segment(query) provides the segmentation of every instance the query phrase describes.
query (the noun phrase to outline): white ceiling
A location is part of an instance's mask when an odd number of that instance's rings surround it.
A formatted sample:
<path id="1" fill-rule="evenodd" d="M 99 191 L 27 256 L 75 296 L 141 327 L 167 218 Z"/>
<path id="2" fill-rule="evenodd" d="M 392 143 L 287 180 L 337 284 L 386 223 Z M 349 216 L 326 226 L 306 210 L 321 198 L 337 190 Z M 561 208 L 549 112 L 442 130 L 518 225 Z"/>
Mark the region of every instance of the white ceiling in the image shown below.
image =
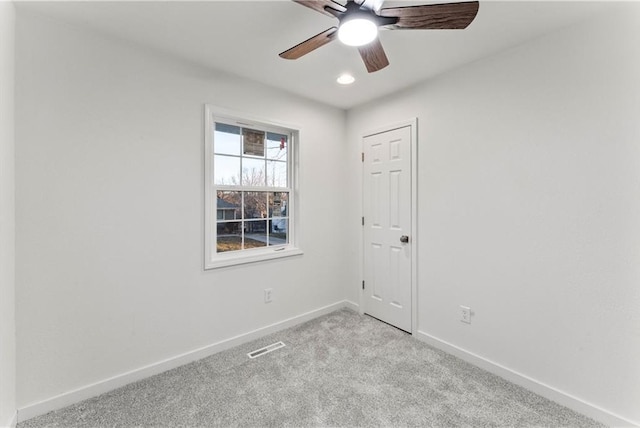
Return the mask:
<path id="1" fill-rule="evenodd" d="M 288 0 L 236 1 L 149 1 L 23 2 L 17 7 L 37 11 L 61 20 L 80 25 L 208 67 L 232 73 L 304 96 L 327 104 L 346 109 L 402 89 L 456 67 L 504 50 L 550 32 L 586 19 L 612 5 L 604 2 L 508 1 L 481 1 L 479 12 L 474 22 L 466 30 L 411 30 L 381 31 L 380 38 L 392 65 L 378 72 L 368 74 L 356 49 L 345 46 L 336 41 L 294 61 L 280 59 L 277 54 L 336 24 L 335 20 Z M 341 72 L 351 72 L 357 79 L 353 85 L 344 88 L 334 81 Z M 412 4 L 443 3 L 430 1 L 389 1 L 383 7 Z"/>

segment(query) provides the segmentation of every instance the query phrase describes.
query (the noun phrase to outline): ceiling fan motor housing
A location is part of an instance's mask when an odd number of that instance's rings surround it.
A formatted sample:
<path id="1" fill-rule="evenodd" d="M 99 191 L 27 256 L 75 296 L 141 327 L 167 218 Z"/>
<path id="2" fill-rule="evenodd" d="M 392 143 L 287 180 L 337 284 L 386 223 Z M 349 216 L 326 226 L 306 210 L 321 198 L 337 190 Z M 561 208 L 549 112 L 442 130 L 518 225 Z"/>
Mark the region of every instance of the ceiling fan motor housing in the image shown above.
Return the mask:
<path id="1" fill-rule="evenodd" d="M 335 16 L 340 22 L 340 26 L 349 21 L 357 19 L 364 19 L 372 22 L 377 26 L 384 26 L 396 24 L 399 18 L 395 17 L 383 17 L 376 14 L 374 10 L 360 5 L 353 1 L 348 1 L 346 5 L 346 11 L 342 12 L 332 8 L 331 6 L 325 6 L 325 10 Z"/>

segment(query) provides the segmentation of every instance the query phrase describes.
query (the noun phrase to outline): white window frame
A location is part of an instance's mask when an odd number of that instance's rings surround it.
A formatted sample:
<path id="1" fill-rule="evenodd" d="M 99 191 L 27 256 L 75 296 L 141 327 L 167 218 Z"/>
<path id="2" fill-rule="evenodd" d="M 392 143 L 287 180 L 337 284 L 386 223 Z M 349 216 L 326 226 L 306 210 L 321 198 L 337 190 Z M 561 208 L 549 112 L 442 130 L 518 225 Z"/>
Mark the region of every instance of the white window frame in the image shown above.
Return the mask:
<path id="1" fill-rule="evenodd" d="M 296 238 L 298 227 L 298 190 L 297 186 L 298 166 L 298 157 L 297 152 L 300 133 L 299 127 L 224 109 L 206 104 L 205 109 L 205 154 L 204 177 L 205 211 L 204 270 L 288 257 L 304 254 L 296 244 Z M 289 192 L 288 198 L 288 243 L 283 245 L 265 247 L 218 253 L 216 249 L 217 235 L 217 190 L 230 190 L 229 186 L 216 186 L 213 181 L 214 134 L 213 130 L 216 122 L 221 122 L 242 127 L 252 127 L 281 134 L 290 135 L 287 150 L 288 187 L 279 190 Z M 272 188 L 240 188 L 236 190 L 277 191 Z"/>

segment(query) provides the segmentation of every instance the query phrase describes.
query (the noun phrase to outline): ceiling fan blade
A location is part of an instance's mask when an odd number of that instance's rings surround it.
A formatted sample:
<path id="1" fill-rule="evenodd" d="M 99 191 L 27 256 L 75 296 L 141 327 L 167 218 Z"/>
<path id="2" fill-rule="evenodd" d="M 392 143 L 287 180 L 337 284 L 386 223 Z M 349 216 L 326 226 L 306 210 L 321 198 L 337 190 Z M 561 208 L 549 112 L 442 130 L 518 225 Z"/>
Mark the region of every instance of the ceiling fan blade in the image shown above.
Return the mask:
<path id="1" fill-rule="evenodd" d="M 385 27 L 392 29 L 464 29 L 472 22 L 477 14 L 479 7 L 479 1 L 472 1 L 470 2 L 424 5 L 389 8 L 384 8 L 380 10 L 379 15 L 383 17 L 393 17 L 398 18 L 398 22 Z"/>
<path id="2" fill-rule="evenodd" d="M 308 53 L 334 40 L 337 36 L 338 27 L 332 27 L 316 35 L 293 47 L 279 54 L 281 58 L 294 60 L 299 58 Z"/>
<path id="3" fill-rule="evenodd" d="M 372 73 L 382 69 L 389 65 L 389 62 L 381 43 L 377 37 L 375 40 L 368 44 L 357 48 L 358 49 L 367 69 L 368 73 Z"/>
<path id="4" fill-rule="evenodd" d="M 332 9 L 338 12 L 342 13 L 346 12 L 346 8 L 340 4 L 334 1 L 330 0 L 293 0 L 294 2 L 310 8 L 331 17 L 335 17 L 336 16 L 324 8 L 327 7 Z"/>

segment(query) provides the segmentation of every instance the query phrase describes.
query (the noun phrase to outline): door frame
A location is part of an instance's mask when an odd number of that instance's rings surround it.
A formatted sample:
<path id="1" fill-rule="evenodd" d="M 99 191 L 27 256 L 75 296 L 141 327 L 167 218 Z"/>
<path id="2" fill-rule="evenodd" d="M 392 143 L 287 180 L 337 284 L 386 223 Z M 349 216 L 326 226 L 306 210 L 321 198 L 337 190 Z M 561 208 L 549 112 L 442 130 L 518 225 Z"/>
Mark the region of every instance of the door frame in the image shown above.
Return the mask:
<path id="1" fill-rule="evenodd" d="M 364 139 L 367 137 L 405 127 L 410 127 L 411 143 L 410 142 L 411 160 L 411 235 L 409 244 L 411 245 L 411 333 L 413 336 L 418 330 L 418 325 L 417 300 L 418 296 L 417 287 L 418 276 L 417 261 L 418 250 L 417 239 L 417 216 L 418 212 L 417 205 L 418 186 L 417 182 L 418 150 L 417 144 L 418 132 L 418 118 L 415 117 L 408 120 L 394 123 L 362 133 L 360 139 L 360 143 L 361 153 L 364 154 Z M 364 236 L 364 227 L 360 227 L 360 270 L 361 282 L 365 275 L 364 268 L 365 247 Z M 361 165 L 361 200 L 360 213 L 363 218 L 365 214 L 364 209 L 364 186 L 365 182 L 364 171 L 364 163 L 362 160 Z M 359 301 L 359 313 L 364 315 L 364 290 L 360 286 Z"/>

